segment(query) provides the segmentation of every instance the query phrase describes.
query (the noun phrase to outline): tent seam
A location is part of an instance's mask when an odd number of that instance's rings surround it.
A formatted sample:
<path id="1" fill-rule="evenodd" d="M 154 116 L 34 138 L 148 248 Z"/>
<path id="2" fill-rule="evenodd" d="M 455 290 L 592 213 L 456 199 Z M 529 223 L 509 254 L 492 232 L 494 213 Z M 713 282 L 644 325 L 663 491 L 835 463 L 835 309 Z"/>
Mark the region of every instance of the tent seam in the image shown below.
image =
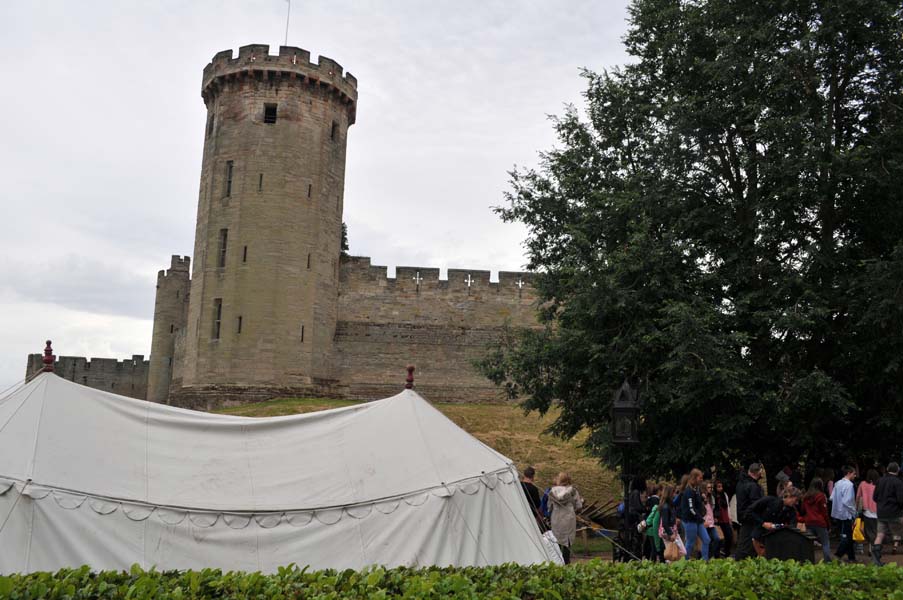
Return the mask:
<path id="1" fill-rule="evenodd" d="M 34 392 L 37 390 L 38 384 L 33 389 L 29 391 L 28 395 L 27 395 L 16 409 L 2 426 L 0 426 L 0 432 L 2 432 L 5 428 L 12 420 L 16 416 L 19 411 L 25 404 Z"/>
<path id="2" fill-rule="evenodd" d="M 43 421 L 44 409 L 46 405 L 46 391 L 47 385 L 45 381 L 43 385 L 43 393 L 41 397 L 41 406 L 33 440 L 33 445 L 31 458 L 27 470 L 27 476 L 30 481 L 32 479 L 35 471 L 35 467 L 38 442 Z"/>

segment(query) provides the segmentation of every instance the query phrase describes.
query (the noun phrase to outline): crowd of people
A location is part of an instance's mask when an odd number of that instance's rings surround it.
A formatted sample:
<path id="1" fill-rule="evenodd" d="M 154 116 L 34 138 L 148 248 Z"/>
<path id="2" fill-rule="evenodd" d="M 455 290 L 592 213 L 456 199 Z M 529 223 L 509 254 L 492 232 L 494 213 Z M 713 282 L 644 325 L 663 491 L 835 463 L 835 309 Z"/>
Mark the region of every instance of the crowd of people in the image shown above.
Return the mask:
<path id="1" fill-rule="evenodd" d="M 903 534 L 903 477 L 898 463 L 892 461 L 884 469 L 872 468 L 861 479 L 857 468 L 844 465 L 835 481 L 834 469 L 812 469 L 804 487 L 802 473 L 789 466 L 779 471 L 770 489 L 762 464 L 754 463 L 737 477 L 730 494 L 726 483 L 713 474 L 707 479 L 701 470 L 695 468 L 681 478 L 679 484 L 650 482 L 638 476 L 632 483 L 626 500 L 620 509 L 627 534 L 625 553 L 638 558 L 667 562 L 681 559 L 746 558 L 765 555 L 765 535 L 785 527 L 812 532 L 820 545 L 824 561 L 839 560 L 856 562 L 856 542 L 863 544 L 875 565 L 881 565 L 884 545 L 892 542 L 892 552 L 896 552 Z M 528 466 L 523 473 L 522 486 L 541 528 L 549 528 L 567 564 L 576 533 L 576 515 L 584 503 L 567 473 L 561 473 L 543 494 L 534 483 L 535 469 Z M 838 541 L 832 552 L 831 528 L 836 528 Z"/>

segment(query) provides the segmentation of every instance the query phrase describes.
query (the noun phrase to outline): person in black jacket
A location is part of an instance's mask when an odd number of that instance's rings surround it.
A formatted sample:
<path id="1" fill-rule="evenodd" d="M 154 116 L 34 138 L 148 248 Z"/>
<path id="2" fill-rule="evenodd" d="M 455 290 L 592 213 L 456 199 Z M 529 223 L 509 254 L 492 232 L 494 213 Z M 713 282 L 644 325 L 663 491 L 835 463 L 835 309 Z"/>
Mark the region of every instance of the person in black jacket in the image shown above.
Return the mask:
<path id="1" fill-rule="evenodd" d="M 674 486 L 666 485 L 662 493 L 659 508 L 660 521 L 662 534 L 661 538 L 663 542 L 666 541 L 673 542 L 676 535 L 676 518 L 674 512 L 672 500 L 674 493 Z"/>
<path id="2" fill-rule="evenodd" d="M 680 511 L 680 516 L 686 535 L 686 546 L 687 552 L 686 559 L 690 560 L 695 548 L 696 539 L 698 536 L 702 543 L 701 551 L 703 560 L 709 560 L 709 550 L 710 538 L 704 526 L 705 509 L 699 487 L 702 482 L 703 475 L 701 470 L 695 468 L 691 470 L 689 480 L 681 498 Z"/>
<path id="3" fill-rule="evenodd" d="M 765 550 L 764 543 L 760 540 L 766 532 L 781 527 L 796 527 L 797 517 L 796 506 L 802 493 L 796 487 L 787 487 L 781 497 L 767 496 L 759 499 L 750 506 L 747 511 L 748 519 L 755 524 L 751 536 L 754 547 L 758 556 L 765 556 Z"/>
<path id="4" fill-rule="evenodd" d="M 889 534 L 896 537 L 903 535 L 903 482 L 898 475 L 900 470 L 898 463 L 892 462 L 887 465 L 887 473 L 879 479 L 874 491 L 873 496 L 877 510 L 877 534 L 871 549 L 872 560 L 877 565 L 883 564 L 881 560 L 882 547 L 885 536 Z"/>
<path id="5" fill-rule="evenodd" d="M 757 522 L 748 516 L 748 509 L 764 495 L 758 481 L 761 475 L 762 465 L 758 463 L 753 463 L 749 466 L 748 473 L 740 475 L 736 489 L 736 500 L 737 518 L 741 525 L 738 535 L 735 559 L 738 560 L 752 557 L 756 555 L 752 540 L 752 534 Z"/>
<path id="6" fill-rule="evenodd" d="M 645 478 L 638 476 L 633 479 L 630 492 L 628 498 L 625 515 L 628 549 L 635 557 L 641 557 L 643 553 L 643 547 L 645 536 L 641 534 L 637 531 L 637 524 L 645 520 L 647 514 L 645 507 L 647 484 Z"/>

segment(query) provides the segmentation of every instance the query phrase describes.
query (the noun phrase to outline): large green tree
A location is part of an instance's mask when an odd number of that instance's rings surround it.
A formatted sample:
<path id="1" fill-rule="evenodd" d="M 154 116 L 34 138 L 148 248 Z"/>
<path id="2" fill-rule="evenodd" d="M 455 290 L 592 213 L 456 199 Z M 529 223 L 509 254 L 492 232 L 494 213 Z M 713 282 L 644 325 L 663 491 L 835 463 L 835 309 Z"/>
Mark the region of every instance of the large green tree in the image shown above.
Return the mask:
<path id="1" fill-rule="evenodd" d="M 482 362 L 483 371 L 531 410 L 562 409 L 552 429 L 565 437 L 590 428 L 589 449 L 613 465 L 622 459 L 609 434 L 611 395 L 626 375 L 639 381 L 642 404 L 641 444 L 631 454 L 649 472 L 674 474 L 690 467 L 761 459 L 773 467 L 803 459 L 831 465 L 852 457 L 897 458 L 903 445 L 903 10 L 898 0 L 848 0 L 753 2 L 734 0 L 634 0 L 625 43 L 633 61 L 609 73 L 588 73 L 585 110 L 570 109 L 554 121 L 560 143 L 542 155 L 538 169 L 514 171 L 506 204 L 497 209 L 504 220 L 526 223 L 529 267 L 539 272 L 542 330 L 513 332 Z"/>

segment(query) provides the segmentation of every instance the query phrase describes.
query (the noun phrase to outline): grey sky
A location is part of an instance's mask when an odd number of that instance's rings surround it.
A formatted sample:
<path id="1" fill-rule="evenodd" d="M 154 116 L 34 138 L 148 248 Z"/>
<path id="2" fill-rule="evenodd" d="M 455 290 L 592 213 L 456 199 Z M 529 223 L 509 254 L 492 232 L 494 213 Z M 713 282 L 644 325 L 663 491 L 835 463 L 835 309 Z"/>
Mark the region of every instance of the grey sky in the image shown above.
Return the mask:
<path id="1" fill-rule="evenodd" d="M 173 0 L 139 1 L 3 0 L 0 4 L 0 165 L 2 214 L 0 236 L 0 387 L 24 377 L 25 354 L 42 350 L 42 340 L 52 337 L 57 354 L 119 357 L 149 353 L 156 271 L 169 265 L 170 254 L 192 254 L 205 110 L 200 97 L 201 70 L 217 51 L 252 43 L 269 43 L 273 53 L 284 39 L 285 0 Z M 580 67 L 601 70 L 626 62 L 620 39 L 626 31 L 626 1 L 412 1 L 293 0 L 289 43 L 334 59 L 359 80 L 357 122 L 349 132 L 344 219 L 348 224 L 352 254 L 372 257 L 374 264 L 426 266 L 481 269 L 517 270 L 523 267 L 522 228 L 499 221 L 489 207 L 501 204 L 511 167 L 536 165 L 537 153 L 555 143 L 547 114 L 561 114 L 565 103 L 581 103 Z"/>

